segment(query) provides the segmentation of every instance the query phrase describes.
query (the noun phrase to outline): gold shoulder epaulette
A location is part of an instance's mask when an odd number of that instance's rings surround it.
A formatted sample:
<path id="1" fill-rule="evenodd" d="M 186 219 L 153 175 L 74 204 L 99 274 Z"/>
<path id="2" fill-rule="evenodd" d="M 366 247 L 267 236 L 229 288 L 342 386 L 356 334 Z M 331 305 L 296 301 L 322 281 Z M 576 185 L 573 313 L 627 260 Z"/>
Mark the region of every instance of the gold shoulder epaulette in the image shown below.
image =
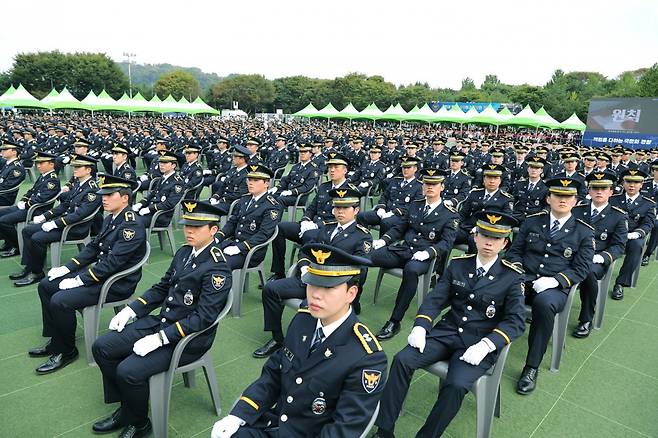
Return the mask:
<path id="1" fill-rule="evenodd" d="M 279 205 L 279 203 L 276 199 L 269 195 L 268 194 L 267 198 L 269 202 L 273 205 Z"/>
<path id="2" fill-rule="evenodd" d="M 583 202 L 579 202 L 578 204 L 574 206 L 574 208 L 583 207 L 587 206 L 587 204 Z"/>
<path id="3" fill-rule="evenodd" d="M 220 248 L 213 246 L 210 250 L 211 255 L 216 263 L 218 263 L 221 261 L 226 262 L 225 256 Z"/>
<path id="4" fill-rule="evenodd" d="M 297 311 L 297 313 L 305 313 L 310 314 L 310 310 L 308 308 L 304 307 L 299 307 Z"/>
<path id="5" fill-rule="evenodd" d="M 364 233 L 369 234 L 370 234 L 370 230 L 366 227 L 362 225 L 358 224 L 357 223 L 357 228 L 364 232 Z"/>
<path id="6" fill-rule="evenodd" d="M 549 213 L 545 211 L 542 211 L 532 214 L 526 216 L 526 218 L 534 217 L 544 215 Z"/>
<path id="7" fill-rule="evenodd" d="M 620 208 L 616 206 L 612 206 L 611 208 L 619 212 L 624 214 L 625 216 L 627 213 L 627 212 Z"/>
<path id="8" fill-rule="evenodd" d="M 378 351 L 382 351 L 382 348 L 375 336 L 364 324 L 358 322 L 353 325 L 354 332 L 361 343 L 363 347 L 368 354 L 372 354 Z"/>
<path id="9" fill-rule="evenodd" d="M 501 190 L 501 194 L 506 197 L 511 198 L 512 198 L 514 197 L 510 194 L 506 192 Z"/>
<path id="10" fill-rule="evenodd" d="M 657 203 L 654 200 L 648 197 L 644 196 L 641 197 L 644 198 L 644 199 L 649 201 L 654 204 Z"/>
<path id="11" fill-rule="evenodd" d="M 464 259 L 473 257 L 477 254 L 462 254 L 464 255 L 452 257 L 451 259 L 453 260 L 460 259 Z"/>
<path id="12" fill-rule="evenodd" d="M 576 221 L 586 226 L 592 230 L 596 230 L 595 229 L 593 226 L 582 220 L 577 218 Z"/>
<path id="13" fill-rule="evenodd" d="M 132 211 L 126 211 L 124 215 L 125 219 L 125 221 L 136 221 L 136 216 L 134 212 Z"/>
<path id="14" fill-rule="evenodd" d="M 445 203 L 443 204 L 445 208 L 454 213 L 457 213 L 456 209 L 454 207 L 447 205 Z"/>
<path id="15" fill-rule="evenodd" d="M 324 226 L 325 225 L 330 225 L 335 224 L 338 222 L 336 221 L 323 221 Z"/>
<path id="16" fill-rule="evenodd" d="M 502 258 L 501 262 L 503 265 L 511 269 L 520 274 L 524 274 L 524 270 L 518 266 L 507 260 L 503 259 Z"/>

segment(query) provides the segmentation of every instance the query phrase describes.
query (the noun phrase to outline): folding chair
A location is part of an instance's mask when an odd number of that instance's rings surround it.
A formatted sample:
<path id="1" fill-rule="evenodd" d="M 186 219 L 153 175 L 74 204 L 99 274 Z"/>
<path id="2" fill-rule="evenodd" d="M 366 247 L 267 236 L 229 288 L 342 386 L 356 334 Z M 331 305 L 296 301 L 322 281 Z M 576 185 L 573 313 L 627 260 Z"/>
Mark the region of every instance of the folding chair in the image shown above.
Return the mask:
<path id="1" fill-rule="evenodd" d="M 42 203 L 33 204 L 33 205 L 27 208 L 27 214 L 25 222 L 20 222 L 16 224 L 17 237 L 19 248 L 19 252 L 22 254 L 24 242 L 23 241 L 22 231 L 28 224 L 32 222 L 35 215 L 36 211 L 42 208 L 48 207 L 52 207 L 60 194 L 56 194 L 53 198 Z"/>
<path id="2" fill-rule="evenodd" d="M 14 196 L 14 202 L 18 194 L 20 187 L 20 185 L 16 186 L 16 187 L 0 191 L 0 195 L 9 195 L 13 194 Z M 0 206 L 0 209 L 5 209 L 10 207 L 14 205 L 12 204 L 13 205 Z"/>
<path id="3" fill-rule="evenodd" d="M 418 283 L 416 292 L 418 307 L 420 307 L 425 297 L 428 293 L 430 289 L 430 284 L 435 268 L 437 257 L 430 259 L 430 263 L 426 272 L 418 277 Z M 373 303 L 376 304 L 378 298 L 379 292 L 383 277 L 386 273 L 401 279 L 403 275 L 403 268 L 379 268 L 379 272 L 377 278 L 375 287 Z"/>
<path id="4" fill-rule="evenodd" d="M 160 247 L 161 250 L 164 250 L 163 234 L 167 233 L 166 234 L 172 251 L 172 255 L 176 253 L 176 246 L 174 233 L 172 223 L 174 215 L 167 225 L 158 227 L 155 225 L 159 217 L 166 213 L 171 212 L 175 210 L 176 206 L 174 208 L 167 210 L 159 210 L 154 213 L 152 217 L 149 225 L 146 230 L 146 234 L 150 237 L 151 233 L 157 233 Z"/>
<path id="5" fill-rule="evenodd" d="M 595 310 L 594 320 L 592 325 L 593 329 L 598 330 L 601 328 L 607 299 L 612 276 L 616 262 L 615 259 L 609 266 L 604 277 L 597 281 L 598 288 L 597 299 Z"/>
<path id="6" fill-rule="evenodd" d="M 223 216 L 220 217 L 220 229 L 224 227 L 225 226 L 227 222 L 229 217 L 233 214 L 233 211 L 238 202 L 240 198 L 239 198 L 235 200 L 230 204 L 229 209 L 227 215 Z"/>
<path id="7" fill-rule="evenodd" d="M 54 242 L 50 244 L 51 262 L 51 267 L 56 267 L 61 266 L 61 252 L 64 245 L 77 245 L 79 251 L 87 244 L 91 242 L 90 231 L 91 233 L 91 226 L 88 230 L 86 234 L 83 238 L 72 240 L 68 240 L 68 235 L 71 229 L 77 226 L 91 222 L 99 211 L 101 207 L 100 204 L 91 214 L 77 222 L 65 226 L 58 242 Z"/>
<path id="8" fill-rule="evenodd" d="M 304 211 L 309 200 L 311 196 L 316 189 L 315 185 L 309 191 L 301 193 L 296 197 L 295 204 L 291 206 L 288 206 L 288 221 L 296 222 L 297 211 Z"/>
<path id="9" fill-rule="evenodd" d="M 198 199 L 198 195 L 197 190 L 203 186 L 203 178 L 199 183 L 192 187 L 186 190 L 181 198 L 181 199 L 190 199 L 188 198 Z M 178 220 L 181 218 L 182 212 L 182 203 L 180 202 L 174 207 L 174 214 L 172 218 L 173 228 L 177 229 Z"/>

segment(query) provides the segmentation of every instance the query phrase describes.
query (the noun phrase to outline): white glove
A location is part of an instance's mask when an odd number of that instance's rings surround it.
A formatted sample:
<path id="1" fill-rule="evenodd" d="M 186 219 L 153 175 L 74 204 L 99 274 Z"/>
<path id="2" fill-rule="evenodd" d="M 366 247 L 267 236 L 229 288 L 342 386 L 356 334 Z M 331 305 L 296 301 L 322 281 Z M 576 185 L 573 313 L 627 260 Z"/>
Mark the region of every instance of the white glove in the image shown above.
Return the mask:
<path id="1" fill-rule="evenodd" d="M 631 232 L 627 234 L 627 239 L 630 240 L 636 240 L 636 239 L 640 238 L 640 233 L 638 232 Z"/>
<path id="2" fill-rule="evenodd" d="M 429 259 L 430 255 L 428 251 L 418 251 L 413 254 L 412 259 L 415 260 L 420 261 L 424 261 Z"/>
<path id="3" fill-rule="evenodd" d="M 386 243 L 383 239 L 377 239 L 373 241 L 372 246 L 374 249 L 378 249 L 383 247 L 387 244 Z"/>
<path id="4" fill-rule="evenodd" d="M 20 210 L 24 210 L 26 206 L 26 202 L 24 201 L 19 201 L 17 204 L 18 209 Z"/>
<path id="5" fill-rule="evenodd" d="M 219 200 L 216 199 L 211 197 L 209 200 L 209 201 L 211 205 L 215 205 L 219 204 Z"/>
<path id="6" fill-rule="evenodd" d="M 393 173 L 389 173 L 386 175 L 387 179 L 389 179 L 393 177 Z"/>
<path id="7" fill-rule="evenodd" d="M 226 177 L 227 176 L 222 176 L 220 179 L 221 182 L 225 181 Z"/>
<path id="8" fill-rule="evenodd" d="M 604 259 L 601 255 L 597 254 L 596 253 L 593 257 L 593 263 L 598 264 L 603 264 L 605 260 Z"/>
<path id="9" fill-rule="evenodd" d="M 132 206 L 132 210 L 135 212 L 138 212 L 142 207 L 142 203 L 138 203 Z"/>
<path id="10" fill-rule="evenodd" d="M 203 171 L 203 175 L 211 175 L 212 173 L 213 172 L 209 169 L 204 169 Z"/>
<path id="11" fill-rule="evenodd" d="M 46 219 L 44 215 L 38 215 L 33 218 L 33 222 L 37 224 L 44 222 Z"/>
<path id="12" fill-rule="evenodd" d="M 463 361 L 475 366 L 479 365 L 482 360 L 492 351 L 489 344 L 486 341 L 482 340 L 477 343 L 469 347 L 463 354 L 459 359 Z"/>
<path id="13" fill-rule="evenodd" d="M 148 180 L 148 175 L 144 174 L 146 175 L 142 175 L 139 177 L 140 181 L 144 182 Z"/>
<path id="14" fill-rule="evenodd" d="M 384 219 L 394 216 L 394 213 L 392 212 L 387 212 L 383 215 L 382 219 Z"/>
<path id="15" fill-rule="evenodd" d="M 444 205 L 449 207 L 453 207 L 453 203 L 452 200 L 446 200 L 442 202 L 444 203 Z"/>
<path id="16" fill-rule="evenodd" d="M 305 273 L 308 271 L 309 267 L 307 266 L 302 266 L 300 269 L 301 275 L 307 274 Z"/>
<path id="17" fill-rule="evenodd" d="M 268 190 L 269 195 L 270 194 L 275 194 L 278 190 L 278 188 L 277 187 L 273 187 Z"/>
<path id="18" fill-rule="evenodd" d="M 378 216 L 382 219 L 384 219 L 386 212 L 387 211 L 383 208 L 380 208 L 376 210 L 377 217 Z"/>
<path id="19" fill-rule="evenodd" d="M 64 164 L 68 164 L 71 160 L 71 158 L 69 157 L 64 157 L 62 161 Z"/>
<path id="20" fill-rule="evenodd" d="M 84 284 L 78 275 L 74 278 L 70 278 L 64 279 L 59 283 L 59 289 L 62 290 L 72 289 L 74 288 L 83 286 Z"/>
<path id="21" fill-rule="evenodd" d="M 538 293 L 539 293 L 545 290 L 558 287 L 559 285 L 558 281 L 553 277 L 541 277 L 533 281 L 533 289 Z"/>
<path id="22" fill-rule="evenodd" d="M 126 306 L 116 315 L 112 318 L 109 325 L 109 329 L 120 332 L 122 331 L 129 320 L 136 317 L 135 313 L 130 307 Z"/>
<path id="23" fill-rule="evenodd" d="M 478 227 L 474 227 L 470 230 L 470 234 L 474 234 L 476 232 L 477 228 Z"/>
<path id="24" fill-rule="evenodd" d="M 57 228 L 57 226 L 54 221 L 49 221 L 42 224 L 41 228 L 44 232 L 48 232 L 52 230 Z"/>
<path id="25" fill-rule="evenodd" d="M 70 188 L 67 186 L 65 186 L 61 188 L 62 193 L 63 192 L 67 192 L 70 191 Z"/>
<path id="26" fill-rule="evenodd" d="M 292 191 L 288 190 L 283 190 L 285 191 L 282 191 L 280 195 L 283 196 L 290 196 L 292 195 Z"/>
<path id="27" fill-rule="evenodd" d="M 238 417 L 233 415 L 228 415 L 214 424 L 211 434 L 211 438 L 229 438 L 236 433 L 241 425 L 244 424 L 244 421 Z"/>
<path id="28" fill-rule="evenodd" d="M 140 356 L 144 356 L 162 346 L 162 342 L 158 333 L 148 335 L 136 341 L 133 346 L 133 352 Z"/>
<path id="29" fill-rule="evenodd" d="M 369 186 L 370 185 L 366 182 L 361 182 L 359 185 L 359 187 L 364 188 Z"/>
<path id="30" fill-rule="evenodd" d="M 69 273 L 70 269 L 69 268 L 65 266 L 60 266 L 62 267 L 55 267 L 51 268 L 48 272 L 48 279 L 51 281 L 55 279 L 59 278 Z"/>
<path id="31" fill-rule="evenodd" d="M 310 221 L 302 221 L 300 224 L 300 231 L 299 235 L 300 237 L 307 231 L 318 228 L 316 224 L 314 222 Z"/>
<path id="32" fill-rule="evenodd" d="M 139 210 L 139 214 L 140 216 L 144 216 L 150 214 L 150 212 L 149 208 L 145 207 Z"/>
<path id="33" fill-rule="evenodd" d="M 225 248 L 224 247 L 223 253 L 230 256 L 236 255 L 240 253 L 240 249 L 237 246 L 233 245 Z"/>
<path id="34" fill-rule="evenodd" d="M 408 344 L 414 348 L 418 349 L 423 354 L 426 343 L 426 333 L 427 333 L 425 328 L 419 326 L 415 326 L 412 330 L 408 337 Z"/>

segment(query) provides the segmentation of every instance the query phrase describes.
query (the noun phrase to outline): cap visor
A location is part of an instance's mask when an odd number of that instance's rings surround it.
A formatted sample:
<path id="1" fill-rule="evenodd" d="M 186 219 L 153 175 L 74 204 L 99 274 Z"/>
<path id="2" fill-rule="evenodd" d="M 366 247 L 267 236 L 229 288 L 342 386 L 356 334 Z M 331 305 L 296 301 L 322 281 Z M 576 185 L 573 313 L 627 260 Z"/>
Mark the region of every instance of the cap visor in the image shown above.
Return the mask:
<path id="1" fill-rule="evenodd" d="M 307 272 L 301 276 L 301 280 L 304 284 L 331 288 L 347 282 L 352 276 L 341 276 L 335 277 L 321 276 Z"/>

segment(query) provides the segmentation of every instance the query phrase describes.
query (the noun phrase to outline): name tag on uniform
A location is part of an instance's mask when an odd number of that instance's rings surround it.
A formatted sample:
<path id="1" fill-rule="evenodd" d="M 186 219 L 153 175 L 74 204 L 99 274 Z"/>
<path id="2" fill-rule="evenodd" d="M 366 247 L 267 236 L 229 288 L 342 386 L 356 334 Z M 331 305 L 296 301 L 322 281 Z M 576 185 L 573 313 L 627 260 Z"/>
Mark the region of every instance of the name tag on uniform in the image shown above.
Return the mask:
<path id="1" fill-rule="evenodd" d="M 452 279 L 452 284 L 457 286 L 464 287 L 466 286 L 465 282 L 460 281 Z"/>
<path id="2" fill-rule="evenodd" d="M 284 354 L 285 358 L 289 360 L 291 362 L 293 361 L 294 355 L 287 347 L 284 347 Z"/>

